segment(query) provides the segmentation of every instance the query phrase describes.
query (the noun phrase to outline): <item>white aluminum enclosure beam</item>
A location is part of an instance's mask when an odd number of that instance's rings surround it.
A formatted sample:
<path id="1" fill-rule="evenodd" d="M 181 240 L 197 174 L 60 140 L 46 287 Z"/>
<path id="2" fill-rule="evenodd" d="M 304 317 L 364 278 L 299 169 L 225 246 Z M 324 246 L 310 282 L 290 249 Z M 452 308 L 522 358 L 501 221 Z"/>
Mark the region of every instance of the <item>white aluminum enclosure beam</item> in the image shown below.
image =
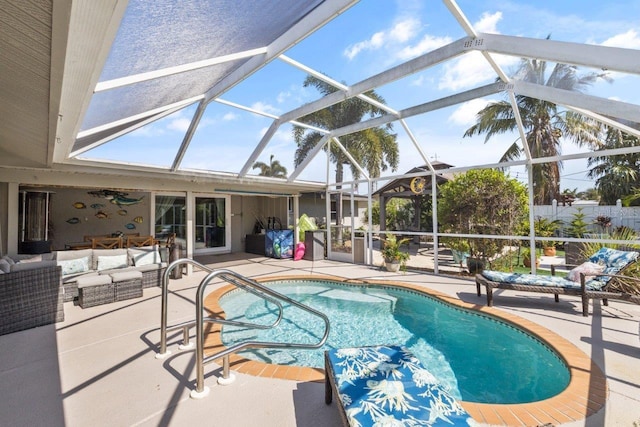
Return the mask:
<path id="1" fill-rule="evenodd" d="M 631 127 L 610 118 L 590 111 L 575 107 L 570 106 L 566 106 L 567 108 L 572 110 L 578 113 L 596 120 L 601 122 L 609 126 L 620 130 L 624 132 L 637 137 L 640 138 L 640 130 Z"/>
<path id="2" fill-rule="evenodd" d="M 311 113 L 318 111 L 347 99 L 361 94 L 428 68 L 460 55 L 469 50 L 469 46 L 465 46 L 472 38 L 466 37 L 456 41 L 394 67 L 362 81 L 351 86 L 348 92 L 335 92 L 317 100 L 304 105 L 288 112 L 281 116 L 281 120 L 285 122 L 297 119 Z"/>
<path id="3" fill-rule="evenodd" d="M 263 136 L 261 140 L 252 153 L 248 158 L 243 167 L 239 173 L 239 177 L 244 177 L 248 171 L 253 165 L 263 150 L 269 142 L 282 123 L 278 120 L 274 120 L 268 129 Z"/>
<path id="4" fill-rule="evenodd" d="M 478 34 L 456 3 L 451 0 L 443 0 L 446 6 L 467 34 L 468 35 L 475 38 L 472 43 L 474 48 L 477 47 L 478 42 Z M 509 78 L 491 56 L 486 51 L 482 51 L 482 54 L 501 80 L 506 83 L 509 82 Z"/>
<path id="5" fill-rule="evenodd" d="M 326 0 L 310 13 L 299 21 L 284 34 L 269 45 L 265 54 L 253 57 L 247 61 L 207 91 L 204 95 L 204 104 L 207 105 L 224 92 L 228 91 L 276 58 L 284 52 L 349 8 L 355 4 L 358 0 Z M 194 134 L 186 135 L 174 161 L 174 166 L 178 168 Z M 254 150 L 255 158 L 259 157 L 261 150 Z M 263 147 L 267 145 L 269 140 L 262 139 Z"/>
<path id="6" fill-rule="evenodd" d="M 425 152 L 422 149 L 422 148 L 412 132 L 404 119 L 401 119 L 400 122 L 412 143 L 417 150 L 430 171 L 434 173 L 435 171 Z"/>
<path id="7" fill-rule="evenodd" d="M 454 105 L 481 97 L 494 94 L 504 90 L 505 83 L 493 83 L 488 85 L 446 97 L 400 111 L 397 113 L 402 119 Z M 334 137 L 346 135 L 363 130 L 383 125 L 397 120 L 397 117 L 392 115 L 385 115 L 361 122 L 360 122 L 331 131 L 328 136 Z M 290 182 L 296 178 L 311 160 L 319 151 L 325 143 L 325 136 L 318 144 L 307 156 L 307 157 L 289 177 Z"/>
<path id="8" fill-rule="evenodd" d="M 640 50 L 568 42 L 493 34 L 479 33 L 477 37 L 483 41 L 473 48 L 500 54 L 537 59 L 562 63 L 633 74 L 640 74 Z"/>
<path id="9" fill-rule="evenodd" d="M 192 138 L 195 133 L 206 108 L 207 104 L 206 105 L 203 99 L 199 104 L 190 122 L 180 147 L 175 157 L 171 167 L 171 171 L 174 172 L 178 169 L 184 157 L 187 148 Z"/>
<path id="10" fill-rule="evenodd" d="M 340 142 L 336 137 L 332 137 L 332 140 L 336 143 L 338 147 L 346 156 L 349 160 L 359 171 L 363 176 L 365 180 L 369 181 L 369 177 L 368 174 L 362 167 L 353 157 Z"/>
<path id="11" fill-rule="evenodd" d="M 128 0 L 106 0 L 98 2 L 72 2 L 70 24 L 62 30 L 68 37 L 63 49 L 59 44 L 61 35 L 57 33 L 60 21 L 69 19 L 60 15 L 59 7 L 65 8 L 68 1 L 54 2 L 54 31 L 52 45 L 52 56 L 61 55 L 65 62 L 61 69 L 57 59 L 52 59 L 51 80 L 62 81 L 62 89 L 59 109 L 54 110 L 59 119 L 55 133 L 50 133 L 49 138 L 55 137 L 56 142 L 53 154 L 53 163 L 63 163 L 68 160 L 92 97 L 95 86 L 98 81 L 128 4 Z"/>
<path id="12" fill-rule="evenodd" d="M 194 62 L 190 63 L 156 70 L 101 82 L 96 85 L 95 92 L 100 92 L 138 83 L 159 78 L 190 71 L 210 66 L 258 55 L 264 55 L 267 51 L 267 47 L 263 47 L 254 49 Z"/>
<path id="13" fill-rule="evenodd" d="M 198 96 L 191 98 L 154 109 L 132 116 L 89 129 L 79 132 L 77 137 L 82 138 L 97 133 L 102 132 L 111 128 L 121 126 L 127 123 L 134 122 L 150 115 L 156 116 L 171 110 L 172 111 L 183 108 L 198 101 L 202 100 L 202 96 Z"/>
<path id="14" fill-rule="evenodd" d="M 286 63 L 295 67 L 304 72 L 345 92 L 349 90 L 348 86 L 333 79 L 317 71 L 294 60 L 284 55 L 280 55 L 279 59 Z M 385 104 L 379 102 L 363 94 L 361 94 L 356 97 L 390 114 L 397 114 L 397 111 L 396 111 Z"/>
<path id="15" fill-rule="evenodd" d="M 640 115 L 640 106 L 624 102 L 588 95 L 578 92 L 565 90 L 537 84 L 513 80 L 513 91 L 518 94 L 551 102 L 561 105 L 571 106 L 588 110 L 607 116 L 623 119 L 633 122 L 637 122 Z"/>
<path id="16" fill-rule="evenodd" d="M 530 148 L 526 139 L 526 135 L 524 127 L 520 113 L 515 96 L 513 91 L 508 91 L 509 101 L 512 107 L 514 113 L 514 117 L 516 121 L 518 131 L 520 138 L 521 144 L 527 160 L 531 160 L 532 157 Z"/>
<path id="17" fill-rule="evenodd" d="M 293 182 L 306 167 L 320 151 L 329 140 L 329 135 L 324 135 L 315 147 L 309 152 L 305 158 L 289 177 L 287 180 L 289 182 Z M 328 174 L 327 176 L 327 183 L 328 181 Z"/>
<path id="18" fill-rule="evenodd" d="M 478 98 L 491 95 L 502 91 L 506 88 L 504 83 L 498 82 L 476 88 L 432 101 L 402 110 L 398 112 L 399 117 L 403 119 L 455 105 Z M 386 115 L 353 124 L 332 131 L 330 136 L 341 136 L 367 129 L 384 125 L 397 120 L 397 117 L 392 115 Z"/>
<path id="19" fill-rule="evenodd" d="M 101 139 L 97 141 L 72 152 L 69 156 L 72 157 L 76 157 L 86 152 L 112 140 L 142 127 L 146 125 L 176 112 L 185 107 L 181 105 L 161 112 L 151 116 L 145 120 L 136 123 L 136 124 L 121 131 L 110 135 L 106 138 Z M 109 128 L 114 127 L 110 123 Z M 84 134 L 84 136 L 91 135 L 89 134 Z M 95 133 L 94 130 L 91 134 Z"/>
<path id="20" fill-rule="evenodd" d="M 237 84 L 248 77 L 287 50 L 326 24 L 334 18 L 358 2 L 358 0 L 325 0 L 309 14 L 299 21 L 284 34 L 268 46 L 267 53 L 262 57 L 256 57 L 252 58 L 211 88 L 205 95 L 205 102 L 209 102 L 224 92 L 228 91 Z"/>

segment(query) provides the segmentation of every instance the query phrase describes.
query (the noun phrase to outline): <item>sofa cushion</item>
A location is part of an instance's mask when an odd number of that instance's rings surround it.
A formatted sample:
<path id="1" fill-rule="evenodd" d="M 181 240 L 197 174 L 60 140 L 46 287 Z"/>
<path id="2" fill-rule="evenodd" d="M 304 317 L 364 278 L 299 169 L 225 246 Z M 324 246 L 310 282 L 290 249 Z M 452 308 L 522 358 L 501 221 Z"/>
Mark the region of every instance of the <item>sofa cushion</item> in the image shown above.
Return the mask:
<path id="1" fill-rule="evenodd" d="M 2 271 L 4 273 L 8 273 L 10 270 L 11 263 L 10 265 L 9 262 L 4 259 L 0 259 L 0 271 Z"/>
<path id="2" fill-rule="evenodd" d="M 11 265 L 15 264 L 15 262 L 12 258 L 7 255 L 6 255 L 1 258 L 7 262 L 7 263 Z"/>
<path id="3" fill-rule="evenodd" d="M 128 253 L 130 261 L 130 264 L 136 266 L 136 267 L 151 264 L 156 264 L 161 262 L 160 254 L 157 246 L 154 246 L 146 248 L 128 248 Z"/>
<path id="4" fill-rule="evenodd" d="M 87 257 L 91 260 L 92 254 L 92 249 L 84 249 L 82 250 L 77 250 L 57 251 L 55 254 L 55 259 L 59 261 L 77 259 Z"/>
<path id="5" fill-rule="evenodd" d="M 13 272 L 19 271 L 34 270 L 39 269 L 47 267 L 56 266 L 56 261 L 50 260 L 48 261 L 32 262 L 12 264 L 10 271 Z"/>
<path id="6" fill-rule="evenodd" d="M 111 277 L 107 275 L 86 275 L 78 278 L 78 288 L 83 288 L 102 285 L 107 285 L 111 283 Z"/>
<path id="7" fill-rule="evenodd" d="M 85 257 L 73 259 L 65 260 L 57 260 L 56 263 L 62 267 L 62 275 L 66 276 L 78 273 L 83 273 L 89 271 L 91 256 L 85 256 Z"/>
<path id="8" fill-rule="evenodd" d="M 111 269 L 124 268 L 128 266 L 127 259 L 127 254 L 126 253 L 119 255 L 111 255 L 107 256 L 105 255 L 97 257 L 97 270 L 99 271 Z"/>
<path id="9" fill-rule="evenodd" d="M 127 249 L 92 249 L 93 257 L 92 265 L 91 270 L 98 270 L 98 258 L 104 256 L 116 256 L 125 254 L 125 259 L 127 254 Z M 127 263 L 129 262 L 124 262 Z"/>
<path id="10" fill-rule="evenodd" d="M 137 271 L 145 272 L 157 270 L 162 268 L 166 268 L 166 263 L 158 263 L 154 264 L 148 264 L 140 266 L 134 267 Z"/>

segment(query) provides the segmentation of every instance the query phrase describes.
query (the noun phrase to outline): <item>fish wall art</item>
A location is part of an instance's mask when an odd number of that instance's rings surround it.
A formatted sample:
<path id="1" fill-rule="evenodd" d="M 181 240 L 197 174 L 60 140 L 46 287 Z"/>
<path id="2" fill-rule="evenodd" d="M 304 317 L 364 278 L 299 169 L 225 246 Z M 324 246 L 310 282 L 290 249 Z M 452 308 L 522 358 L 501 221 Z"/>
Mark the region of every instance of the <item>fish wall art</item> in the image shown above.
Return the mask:
<path id="1" fill-rule="evenodd" d="M 104 190 L 89 191 L 88 194 L 92 196 L 106 199 L 110 201 L 110 203 L 120 206 L 134 205 L 140 203 L 144 197 L 136 198 L 125 197 L 129 195 L 128 193 L 119 191 L 103 189 Z"/>
<path id="2" fill-rule="evenodd" d="M 85 209 L 86 207 L 86 205 L 84 203 L 80 202 L 75 202 L 74 204 L 73 202 L 73 207 L 77 209 Z"/>
<path id="3" fill-rule="evenodd" d="M 74 217 L 67 219 L 66 222 L 73 225 L 76 224 L 80 223 L 80 219 L 77 217 Z"/>
<path id="4" fill-rule="evenodd" d="M 109 218 L 109 215 L 103 211 L 98 211 L 95 215 L 96 218 L 101 219 L 105 219 Z"/>
<path id="5" fill-rule="evenodd" d="M 129 212 L 125 209 L 119 209 L 117 212 L 118 215 L 122 216 L 126 216 L 128 213 Z"/>
<path id="6" fill-rule="evenodd" d="M 142 216 L 138 216 L 134 218 L 133 221 L 140 224 L 143 223 L 143 218 Z"/>
<path id="7" fill-rule="evenodd" d="M 136 225 L 133 223 L 127 223 L 126 225 L 125 223 L 125 228 L 129 229 L 127 230 L 132 230 L 136 229 Z"/>

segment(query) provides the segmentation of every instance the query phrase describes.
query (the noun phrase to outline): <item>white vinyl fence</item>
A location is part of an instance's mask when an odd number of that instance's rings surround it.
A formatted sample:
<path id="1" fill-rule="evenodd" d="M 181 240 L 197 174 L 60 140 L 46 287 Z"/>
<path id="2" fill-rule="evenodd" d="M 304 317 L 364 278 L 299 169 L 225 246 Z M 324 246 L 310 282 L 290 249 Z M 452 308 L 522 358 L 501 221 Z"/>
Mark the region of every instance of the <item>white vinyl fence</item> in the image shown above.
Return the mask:
<path id="1" fill-rule="evenodd" d="M 609 233 L 619 227 L 624 226 L 640 232 L 640 207 L 622 207 L 620 201 L 614 206 L 606 206 L 573 204 L 573 206 L 563 206 L 554 202 L 554 205 L 548 205 L 534 206 L 534 217 L 545 217 L 553 220 L 557 219 L 563 222 L 560 231 L 560 235 L 564 236 L 564 229 L 569 226 L 574 217 L 573 215 L 579 211 L 585 214 L 584 221 L 589 225 L 589 233 Z M 596 219 L 599 215 L 611 218 L 611 226 L 607 229 L 605 229 L 597 223 Z"/>

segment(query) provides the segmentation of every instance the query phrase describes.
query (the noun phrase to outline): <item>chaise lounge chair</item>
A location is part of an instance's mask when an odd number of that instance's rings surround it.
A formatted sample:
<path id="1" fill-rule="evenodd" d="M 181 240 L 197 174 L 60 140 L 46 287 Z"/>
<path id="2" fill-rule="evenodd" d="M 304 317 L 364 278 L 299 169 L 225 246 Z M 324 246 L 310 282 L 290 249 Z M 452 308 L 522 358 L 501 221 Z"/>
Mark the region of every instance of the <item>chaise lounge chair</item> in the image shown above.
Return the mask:
<path id="1" fill-rule="evenodd" d="M 481 297 L 481 285 L 486 286 L 487 306 L 493 306 L 493 288 L 501 289 L 554 294 L 557 303 L 560 294 L 580 296 L 582 300 L 582 316 L 588 316 L 588 309 L 589 299 L 602 299 L 605 306 L 609 299 L 622 300 L 640 304 L 640 279 L 620 274 L 637 260 L 640 253 L 633 251 L 623 251 L 607 248 L 602 248 L 589 258 L 588 262 L 574 268 L 567 277 L 575 277 L 579 281 L 574 281 L 567 278 L 555 276 L 555 269 L 552 265 L 552 276 L 546 276 L 492 271 L 486 270 L 476 276 L 477 295 Z"/>
<path id="2" fill-rule="evenodd" d="M 339 410 L 344 426 L 356 427 L 387 426 L 464 426 L 477 425 L 461 405 L 435 378 L 408 349 L 402 346 L 391 345 L 340 349 L 333 349 L 325 352 L 325 403 L 330 405 L 335 391 Z"/>

